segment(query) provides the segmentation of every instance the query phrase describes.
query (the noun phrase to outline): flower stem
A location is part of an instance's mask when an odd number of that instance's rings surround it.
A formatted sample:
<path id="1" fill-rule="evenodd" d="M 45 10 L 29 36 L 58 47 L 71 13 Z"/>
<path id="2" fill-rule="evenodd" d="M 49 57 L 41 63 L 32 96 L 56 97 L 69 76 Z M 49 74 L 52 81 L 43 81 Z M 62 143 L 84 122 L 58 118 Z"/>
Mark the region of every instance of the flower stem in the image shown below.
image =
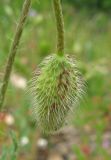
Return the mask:
<path id="1" fill-rule="evenodd" d="M 19 45 L 20 39 L 22 35 L 23 30 L 25 22 L 27 18 L 31 3 L 31 0 L 25 0 L 23 6 L 21 15 L 18 23 L 14 37 L 9 53 L 8 59 L 5 70 L 5 73 L 4 73 L 2 85 L 0 91 L 0 109 L 1 111 L 4 101 L 6 92 L 10 76 L 12 68 L 14 61 L 17 51 Z"/>
<path id="2" fill-rule="evenodd" d="M 64 53 L 64 24 L 63 15 L 62 11 L 61 0 L 53 0 L 53 4 L 55 13 L 57 28 L 57 54 L 59 55 L 63 55 Z"/>

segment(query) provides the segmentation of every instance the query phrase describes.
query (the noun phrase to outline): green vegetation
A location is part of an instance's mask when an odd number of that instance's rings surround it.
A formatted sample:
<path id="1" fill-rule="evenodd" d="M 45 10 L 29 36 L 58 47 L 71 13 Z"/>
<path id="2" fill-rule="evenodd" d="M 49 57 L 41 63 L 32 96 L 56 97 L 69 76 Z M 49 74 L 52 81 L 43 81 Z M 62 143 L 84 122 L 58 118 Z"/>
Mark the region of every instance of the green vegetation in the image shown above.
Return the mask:
<path id="1" fill-rule="evenodd" d="M 75 6 L 79 8 L 84 8 L 97 9 L 105 11 L 103 10 L 107 11 L 110 11 L 111 5 L 111 1 L 109 0 L 89 0 L 91 1 L 87 0 L 70 0 L 70 4 L 71 3 Z M 67 0 L 65 1 L 69 3 L 69 1 Z"/>
<path id="2" fill-rule="evenodd" d="M 78 110 L 77 114 L 74 115 L 73 123 L 76 128 L 80 130 L 80 137 L 79 137 L 81 144 L 87 145 L 90 149 L 89 143 L 90 145 L 90 133 L 94 134 L 95 136 L 96 145 L 91 153 L 83 155 L 84 154 L 81 150 L 81 146 L 77 144 L 72 147 L 73 152 L 77 154 L 78 160 L 86 159 L 91 160 L 101 159 L 106 160 L 110 160 L 111 155 L 111 151 L 106 146 L 106 148 L 102 145 L 103 141 L 103 138 L 106 133 L 111 131 L 111 127 L 110 123 L 111 119 L 111 61 L 110 63 L 111 55 L 111 19 L 108 13 L 103 12 L 99 9 L 97 12 L 93 11 L 95 15 L 90 14 L 88 10 L 82 10 L 76 11 L 74 7 L 71 3 L 63 3 L 63 8 L 65 23 L 65 36 L 66 40 L 65 45 L 65 52 L 74 55 L 79 62 L 78 66 L 85 78 L 86 82 L 86 94 L 84 99 L 81 103 Z M 2 155 L 4 158 L 0 159 L 3 160 L 8 159 L 5 157 L 8 143 L 12 148 L 13 153 L 14 146 L 13 141 L 9 133 L 12 129 L 16 134 L 17 143 L 24 136 L 28 137 L 31 141 L 25 146 L 19 145 L 17 150 L 19 151 L 17 160 L 21 160 L 23 158 L 27 160 L 33 159 L 33 150 L 37 136 L 38 131 L 35 126 L 32 119 L 31 114 L 31 104 L 29 98 L 26 94 L 24 82 L 29 80 L 32 75 L 32 73 L 37 67 L 44 57 L 55 51 L 54 50 L 56 41 L 56 34 L 54 34 L 56 31 L 54 18 L 54 14 L 52 14 L 51 2 L 50 0 L 44 1 L 44 3 L 34 0 L 32 4 L 32 8 L 30 11 L 29 16 L 23 35 L 15 62 L 8 89 L 6 97 L 4 112 L 5 116 L 10 112 L 13 117 L 15 122 L 11 127 L 7 125 L 2 117 L 2 115 L 0 112 L 0 157 L 1 155 L 1 150 L 3 150 Z M 17 1 L 11 1 L 1 0 L 0 3 L 0 80 L 3 74 L 4 68 L 12 39 L 15 29 L 18 17 L 19 17 L 22 5 L 23 0 Z M 24 80 L 22 86 L 22 87 L 14 82 L 17 81 L 21 78 Z M 12 156 L 8 150 L 8 157 Z"/>

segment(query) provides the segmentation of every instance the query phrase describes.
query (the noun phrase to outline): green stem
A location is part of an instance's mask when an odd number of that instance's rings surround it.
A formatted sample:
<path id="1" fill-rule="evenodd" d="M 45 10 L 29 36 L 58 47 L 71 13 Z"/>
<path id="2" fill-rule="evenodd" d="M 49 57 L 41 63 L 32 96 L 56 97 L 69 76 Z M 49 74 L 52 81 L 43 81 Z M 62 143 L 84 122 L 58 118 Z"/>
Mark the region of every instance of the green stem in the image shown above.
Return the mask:
<path id="1" fill-rule="evenodd" d="M 53 0 L 53 4 L 55 13 L 57 28 L 57 54 L 62 55 L 64 54 L 64 24 L 63 15 L 62 11 L 61 0 Z"/>
<path id="2" fill-rule="evenodd" d="M 29 10 L 31 4 L 31 0 L 25 0 L 23 6 L 21 15 L 18 23 L 14 37 L 9 53 L 8 61 L 7 62 L 4 75 L 2 84 L 0 92 L 0 109 L 1 111 L 4 101 L 6 92 L 8 84 L 8 83 L 10 76 L 12 68 L 14 61 L 16 55 L 20 40 L 23 30 L 25 22 L 27 18 Z"/>

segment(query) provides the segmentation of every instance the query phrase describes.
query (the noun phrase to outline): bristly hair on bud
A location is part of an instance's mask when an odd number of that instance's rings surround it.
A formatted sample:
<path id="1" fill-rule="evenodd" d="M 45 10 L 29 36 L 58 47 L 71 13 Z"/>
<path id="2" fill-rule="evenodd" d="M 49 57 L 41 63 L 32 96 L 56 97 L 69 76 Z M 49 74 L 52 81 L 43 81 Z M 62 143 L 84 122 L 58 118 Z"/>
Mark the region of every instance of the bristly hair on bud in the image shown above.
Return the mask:
<path id="1" fill-rule="evenodd" d="M 39 66 L 35 73 L 33 78 L 31 82 L 30 88 L 32 95 L 33 109 L 34 117 L 40 130 L 43 132 L 48 133 L 54 133 L 60 130 L 64 125 L 67 121 L 68 116 L 70 112 L 74 111 L 77 103 L 81 96 L 83 85 L 81 78 L 76 65 L 76 60 L 68 55 L 64 55 L 64 27 L 63 16 L 62 11 L 61 0 L 52 0 L 54 8 L 56 21 L 57 31 L 57 49 L 56 54 L 54 54 L 44 59 L 44 60 Z"/>
<path id="2" fill-rule="evenodd" d="M 77 104 L 78 99 L 80 99 L 83 87 L 83 83 L 82 81 L 76 65 L 76 60 L 68 55 L 62 56 L 54 54 L 50 56 L 44 59 L 44 60 L 39 66 L 35 73 L 33 78 L 31 82 L 30 89 L 32 94 L 33 109 L 34 117 L 40 130 L 43 132 L 48 133 L 53 133 L 57 131 L 62 127 L 63 127 L 67 119 L 68 114 L 76 107 L 76 102 Z"/>

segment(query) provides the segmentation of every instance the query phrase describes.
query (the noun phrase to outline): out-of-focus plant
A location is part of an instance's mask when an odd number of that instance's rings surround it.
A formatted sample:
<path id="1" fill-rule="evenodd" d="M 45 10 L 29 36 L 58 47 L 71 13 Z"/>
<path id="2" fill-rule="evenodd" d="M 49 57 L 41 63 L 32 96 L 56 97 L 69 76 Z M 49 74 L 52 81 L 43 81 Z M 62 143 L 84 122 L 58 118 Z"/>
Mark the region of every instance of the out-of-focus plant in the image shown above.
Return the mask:
<path id="1" fill-rule="evenodd" d="M 0 160 L 8 160 L 6 159 L 12 160 L 16 160 L 17 158 L 18 149 L 18 145 L 17 138 L 14 132 L 12 131 L 11 130 L 9 134 L 12 141 L 12 144 L 9 146 L 3 145 L 2 149 L 3 151 L 0 157 Z"/>
<path id="2" fill-rule="evenodd" d="M 71 1 L 66 0 L 65 1 L 69 3 L 73 3 L 76 7 L 82 8 L 86 7 L 84 8 L 91 8 L 95 9 L 93 8 L 98 9 L 102 9 L 105 10 L 103 9 L 107 10 L 105 11 L 110 10 L 111 6 L 111 1 L 109 0 L 89 0 L 91 1 L 87 0 L 69 0 Z"/>
<path id="3" fill-rule="evenodd" d="M 17 51 L 21 37 L 23 30 L 25 22 L 27 18 L 31 2 L 31 0 L 25 0 L 24 2 L 22 11 L 20 19 L 18 23 L 14 38 L 10 49 L 8 60 L 6 64 L 5 72 L 3 78 L 0 90 L 0 109 L 1 111 L 4 101 L 6 92 L 8 84 L 9 78 L 10 78 L 10 74 L 12 70 L 13 65 Z"/>

